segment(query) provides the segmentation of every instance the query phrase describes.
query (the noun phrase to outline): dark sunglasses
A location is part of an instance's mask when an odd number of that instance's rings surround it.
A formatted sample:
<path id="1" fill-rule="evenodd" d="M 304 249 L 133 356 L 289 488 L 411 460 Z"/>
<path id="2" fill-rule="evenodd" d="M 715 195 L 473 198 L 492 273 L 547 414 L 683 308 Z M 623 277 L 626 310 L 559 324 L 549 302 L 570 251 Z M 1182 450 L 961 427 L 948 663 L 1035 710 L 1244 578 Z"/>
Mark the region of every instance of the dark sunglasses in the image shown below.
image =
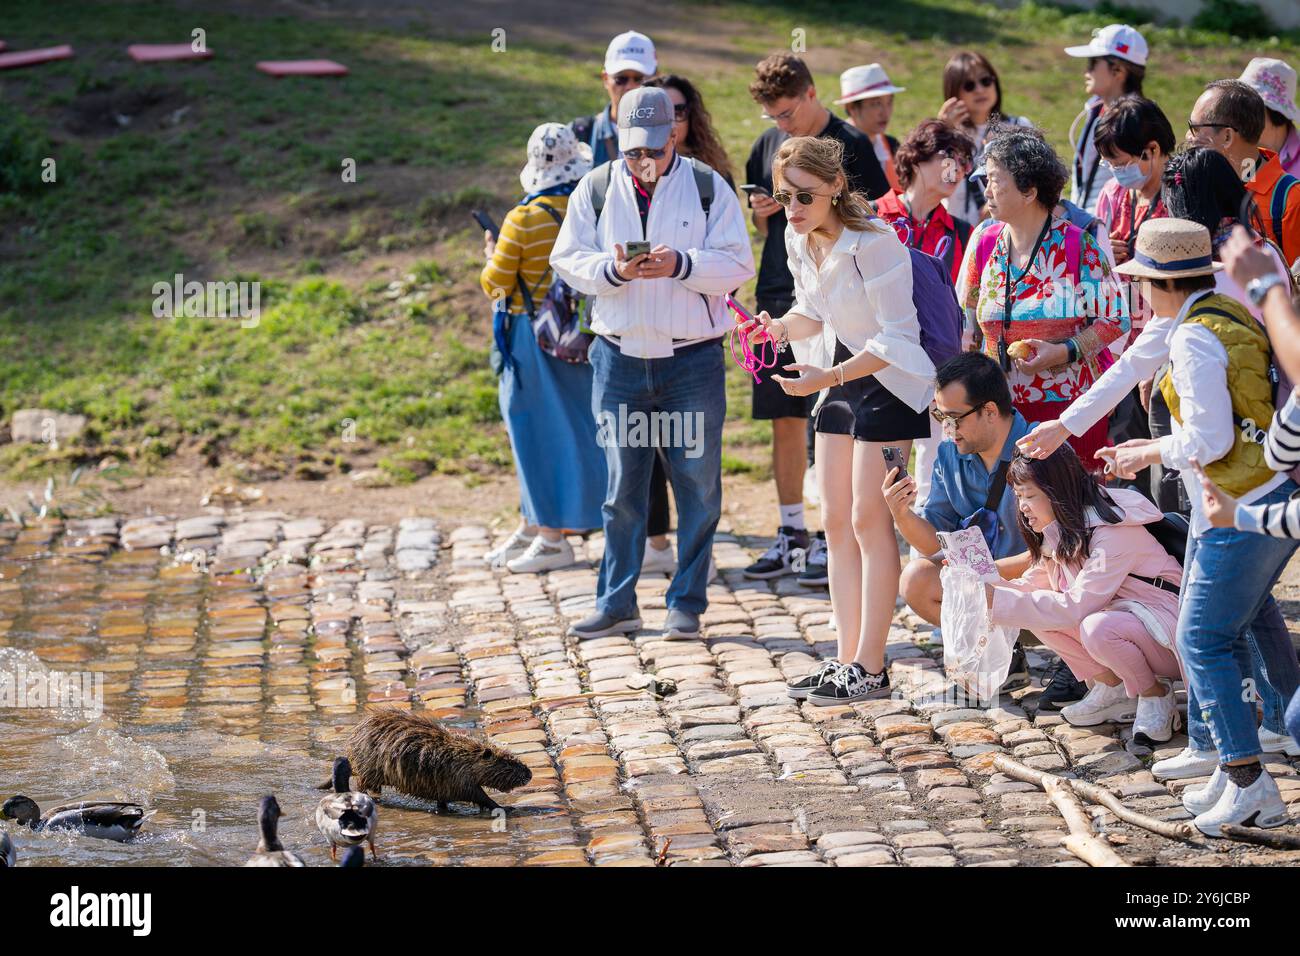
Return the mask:
<path id="1" fill-rule="evenodd" d="M 1192 134 L 1196 134 L 1201 128 L 1222 129 L 1235 129 L 1231 124 L 1219 123 L 1195 123 L 1189 118 L 1187 125 L 1189 130 Z"/>
<path id="2" fill-rule="evenodd" d="M 787 191 L 782 190 L 774 193 L 772 197 L 774 200 L 784 207 L 788 207 L 794 199 L 804 206 L 809 206 L 820 196 L 824 194 L 807 191 L 798 191 L 793 194 Z"/>
<path id="3" fill-rule="evenodd" d="M 623 156 L 634 161 L 638 161 L 645 158 L 660 159 L 664 157 L 668 151 L 668 146 L 659 149 L 639 148 L 635 148 L 623 151 Z"/>
<path id="4" fill-rule="evenodd" d="M 931 407 L 930 412 L 933 419 L 942 426 L 946 426 L 950 424 L 955 428 L 959 426 L 961 421 L 966 417 L 982 409 L 987 402 L 959 415 L 950 415 L 940 412 L 937 407 Z"/>
<path id="5" fill-rule="evenodd" d="M 622 87 L 632 83 L 642 84 L 645 80 L 644 75 L 628 74 L 620 74 L 610 78 L 617 87 Z"/>
<path id="6" fill-rule="evenodd" d="M 985 75 L 976 80 L 968 79 L 962 83 L 962 89 L 968 93 L 974 92 L 978 86 L 986 88 L 992 87 L 995 83 L 995 79 L 990 75 Z"/>
<path id="7" fill-rule="evenodd" d="M 675 120 L 680 121 L 686 118 L 689 114 L 689 104 L 674 104 L 674 116 Z"/>

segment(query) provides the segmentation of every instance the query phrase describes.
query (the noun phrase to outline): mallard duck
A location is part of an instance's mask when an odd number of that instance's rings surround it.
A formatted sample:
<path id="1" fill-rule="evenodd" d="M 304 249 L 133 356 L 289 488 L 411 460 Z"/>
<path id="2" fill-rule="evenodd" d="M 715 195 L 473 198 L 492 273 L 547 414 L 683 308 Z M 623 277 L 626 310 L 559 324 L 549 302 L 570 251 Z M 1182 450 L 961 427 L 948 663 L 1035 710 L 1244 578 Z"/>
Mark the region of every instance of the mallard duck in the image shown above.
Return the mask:
<path id="1" fill-rule="evenodd" d="M 11 840 L 7 833 L 0 833 L 0 868 L 11 868 L 16 866 L 17 856 Z"/>
<path id="2" fill-rule="evenodd" d="M 261 837 L 255 853 L 246 863 L 245 867 L 305 867 L 304 862 L 291 851 L 285 850 L 277 837 L 278 821 L 282 814 L 281 808 L 273 794 L 262 798 L 259 811 L 259 821 Z"/>
<path id="3" fill-rule="evenodd" d="M 364 849 L 359 846 L 350 846 L 344 853 L 338 868 L 350 868 L 354 867 L 359 868 L 364 866 Z"/>
<path id="4" fill-rule="evenodd" d="M 356 846 L 365 841 L 369 843 L 373 858 L 377 858 L 373 839 L 377 821 L 377 807 L 373 799 L 365 793 L 350 791 L 351 766 L 347 758 L 337 757 L 333 765 L 333 784 L 335 793 L 321 800 L 316 813 L 317 827 L 330 843 L 331 858 L 337 862 L 337 848 Z"/>
<path id="5" fill-rule="evenodd" d="M 13 820 L 34 830 L 64 830 L 80 832 L 86 836 L 117 841 L 127 841 L 134 837 L 146 820 L 156 812 L 134 803 L 117 801 L 86 801 L 62 805 L 51 809 L 42 814 L 37 804 L 31 799 L 20 794 L 7 799 L 0 809 L 0 819 Z"/>

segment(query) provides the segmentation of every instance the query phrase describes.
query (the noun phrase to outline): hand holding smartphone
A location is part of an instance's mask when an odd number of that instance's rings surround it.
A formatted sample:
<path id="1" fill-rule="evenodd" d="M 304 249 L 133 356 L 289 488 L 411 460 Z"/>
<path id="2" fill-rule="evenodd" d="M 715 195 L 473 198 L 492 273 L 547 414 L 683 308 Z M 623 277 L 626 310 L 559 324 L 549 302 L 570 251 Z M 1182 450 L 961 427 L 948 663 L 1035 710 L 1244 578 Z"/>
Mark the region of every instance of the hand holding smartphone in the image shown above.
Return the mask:
<path id="1" fill-rule="evenodd" d="M 881 449 L 884 458 L 887 471 L 892 468 L 898 468 L 898 473 L 895 479 L 895 483 L 899 482 L 908 477 L 907 463 L 899 446 L 887 446 Z"/>
<path id="2" fill-rule="evenodd" d="M 480 227 L 491 234 L 493 241 L 499 240 L 499 229 L 496 223 L 485 213 L 480 210 L 473 210 L 470 215 Z"/>

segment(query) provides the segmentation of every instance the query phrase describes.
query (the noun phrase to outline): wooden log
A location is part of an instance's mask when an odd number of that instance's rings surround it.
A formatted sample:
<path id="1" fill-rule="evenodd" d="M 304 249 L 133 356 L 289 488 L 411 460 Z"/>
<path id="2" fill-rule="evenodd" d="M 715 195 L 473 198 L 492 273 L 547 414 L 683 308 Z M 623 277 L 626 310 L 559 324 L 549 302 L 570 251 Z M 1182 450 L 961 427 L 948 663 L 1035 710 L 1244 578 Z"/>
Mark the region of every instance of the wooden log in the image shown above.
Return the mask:
<path id="1" fill-rule="evenodd" d="M 1124 806 L 1118 798 L 1101 786 L 1076 779 L 1071 779 L 1066 782 L 1077 793 L 1089 801 L 1103 806 L 1119 820 L 1168 838 L 1194 841 L 1200 839 L 1200 833 L 1188 822 L 1163 821 Z M 1053 775 L 1028 767 L 1005 754 L 999 754 L 994 761 L 995 767 L 1009 776 L 1044 788 L 1044 779 Z"/>
<path id="2" fill-rule="evenodd" d="M 1233 840 L 1250 843 L 1280 850 L 1300 850 L 1300 836 L 1289 833 L 1276 832 L 1255 827 L 1246 827 L 1235 824 L 1223 824 L 1220 828 L 1223 835 Z"/>
<path id="3" fill-rule="evenodd" d="M 1071 832 L 1062 843 L 1070 852 L 1094 867 L 1126 867 L 1130 865 L 1093 832 L 1091 821 L 1085 812 L 1079 797 L 1070 787 L 1064 778 L 1048 774 L 1043 781 L 1044 789 L 1065 820 Z"/>

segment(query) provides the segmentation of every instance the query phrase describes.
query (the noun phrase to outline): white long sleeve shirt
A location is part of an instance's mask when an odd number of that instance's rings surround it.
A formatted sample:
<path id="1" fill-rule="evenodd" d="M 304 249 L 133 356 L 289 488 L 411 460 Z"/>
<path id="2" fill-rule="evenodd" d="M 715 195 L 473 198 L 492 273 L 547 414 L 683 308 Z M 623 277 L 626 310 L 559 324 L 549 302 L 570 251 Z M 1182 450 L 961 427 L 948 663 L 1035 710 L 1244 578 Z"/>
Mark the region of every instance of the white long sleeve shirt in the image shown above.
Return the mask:
<path id="1" fill-rule="evenodd" d="M 736 193 L 715 170 L 713 174 L 714 194 L 706 221 L 690 165 L 678 155 L 656 184 L 643 230 L 632 175 L 625 161 L 615 160 L 603 209 L 597 223 L 592 202 L 592 175 L 584 177 L 571 195 L 564 220 L 549 259 L 556 273 L 576 290 L 595 297 L 590 325 L 595 333 L 616 339 L 624 355 L 642 358 L 668 357 L 677 346 L 723 335 L 734 325 L 722 298 L 755 275 L 752 248 Z M 623 280 L 613 271 L 615 244 L 642 240 L 678 251 L 683 259 L 675 275 L 660 278 Z"/>
<path id="2" fill-rule="evenodd" d="M 867 350 L 888 364 L 873 376 L 895 396 L 917 412 L 926 411 L 934 394 L 935 367 L 920 343 L 920 325 L 912 297 L 911 257 L 892 228 L 859 232 L 845 228 L 819 268 L 813 260 L 806 238 L 787 225 L 785 236 L 789 268 L 794 279 L 795 301 L 789 310 L 823 324 L 821 355 L 834 355 L 836 338 L 855 355 Z"/>
<path id="3" fill-rule="evenodd" d="M 1227 385 L 1228 355 L 1218 336 L 1205 326 L 1183 322 L 1193 304 L 1209 294 L 1209 290 L 1189 297 L 1180 309 L 1169 337 L 1169 355 L 1173 385 L 1179 399 L 1181 422 L 1171 418 L 1172 433 L 1159 439 L 1161 462 L 1166 467 L 1180 471 L 1192 507 L 1191 524 L 1193 533 L 1200 534 L 1210 527 L 1203 512 L 1200 481 L 1189 465 L 1193 456 L 1205 467 L 1231 452 L 1235 438 L 1231 399 Z M 1241 496 L 1240 502 L 1248 503 L 1270 492 L 1284 481 L 1287 476 L 1279 474 Z"/>

